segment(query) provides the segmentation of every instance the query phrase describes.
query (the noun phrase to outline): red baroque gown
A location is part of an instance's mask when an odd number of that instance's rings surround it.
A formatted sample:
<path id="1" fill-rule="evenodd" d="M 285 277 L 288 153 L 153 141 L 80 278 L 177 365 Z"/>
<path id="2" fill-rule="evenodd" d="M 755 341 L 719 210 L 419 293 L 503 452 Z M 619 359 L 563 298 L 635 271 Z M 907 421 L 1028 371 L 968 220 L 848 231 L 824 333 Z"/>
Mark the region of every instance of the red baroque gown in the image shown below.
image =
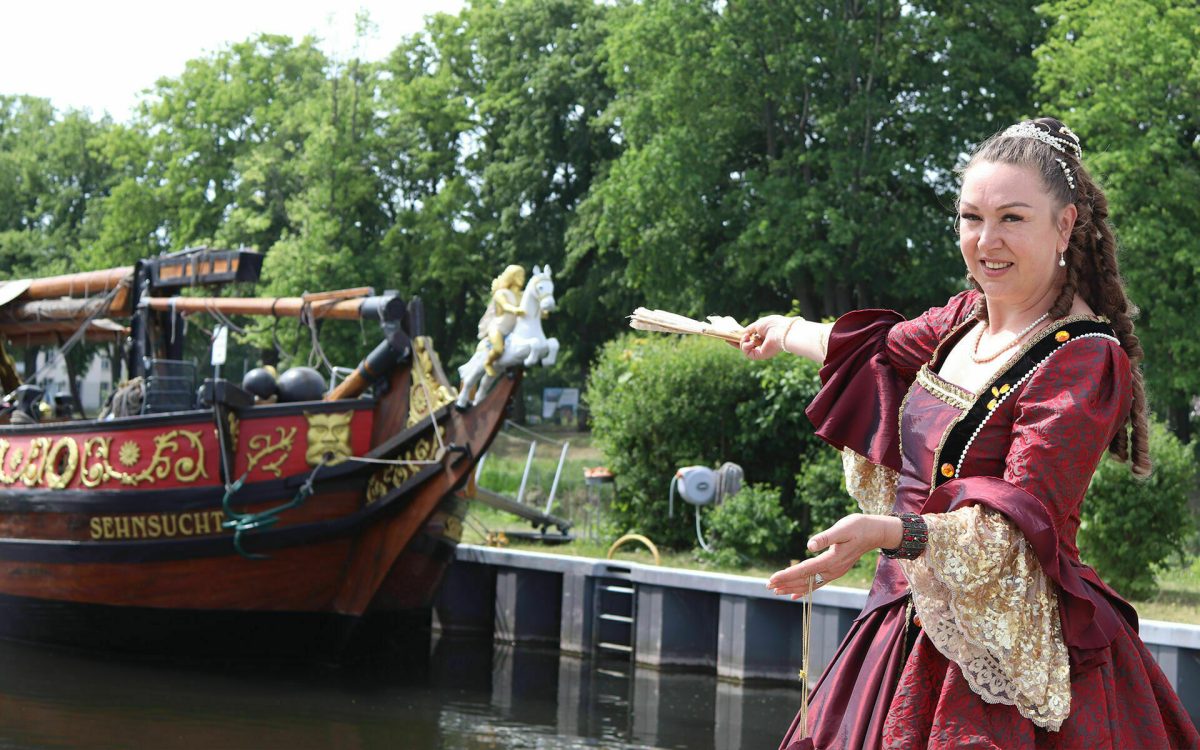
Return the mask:
<path id="1" fill-rule="evenodd" d="M 1131 406 L 1131 367 L 1106 321 L 1081 315 L 1059 321 L 1026 343 L 977 397 L 937 376 L 942 358 L 970 326 L 978 292 L 969 291 L 909 322 L 893 311 L 865 310 L 844 315 L 833 327 L 821 377 L 824 386 L 807 409 L 820 437 L 843 451 L 848 489 L 867 513 L 918 512 L 929 524 L 929 546 L 916 561 L 894 561 L 881 556 L 867 603 L 812 692 L 809 714 L 811 740 L 803 739 L 796 718 L 780 750 L 907 748 L 1085 748 L 1089 749 L 1200 748 L 1196 727 L 1139 637 L 1135 611 L 1081 561 L 1076 543 L 1081 503 L 1095 469 Z"/>

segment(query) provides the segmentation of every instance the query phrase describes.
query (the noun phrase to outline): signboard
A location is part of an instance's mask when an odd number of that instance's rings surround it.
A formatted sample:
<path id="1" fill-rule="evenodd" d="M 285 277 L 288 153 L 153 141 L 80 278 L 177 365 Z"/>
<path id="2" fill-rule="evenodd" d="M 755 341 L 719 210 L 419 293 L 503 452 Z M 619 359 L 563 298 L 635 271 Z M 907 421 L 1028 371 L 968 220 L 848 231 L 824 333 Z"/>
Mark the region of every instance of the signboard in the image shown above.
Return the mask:
<path id="1" fill-rule="evenodd" d="M 542 412 L 541 416 L 544 422 L 552 421 L 561 424 L 575 424 L 577 417 L 580 393 L 578 388 L 549 387 L 543 390 Z"/>
<path id="2" fill-rule="evenodd" d="M 219 366 L 225 363 L 227 354 L 228 336 L 228 328 L 224 325 L 217 325 L 214 330 L 213 337 L 211 363 L 214 366 Z"/>

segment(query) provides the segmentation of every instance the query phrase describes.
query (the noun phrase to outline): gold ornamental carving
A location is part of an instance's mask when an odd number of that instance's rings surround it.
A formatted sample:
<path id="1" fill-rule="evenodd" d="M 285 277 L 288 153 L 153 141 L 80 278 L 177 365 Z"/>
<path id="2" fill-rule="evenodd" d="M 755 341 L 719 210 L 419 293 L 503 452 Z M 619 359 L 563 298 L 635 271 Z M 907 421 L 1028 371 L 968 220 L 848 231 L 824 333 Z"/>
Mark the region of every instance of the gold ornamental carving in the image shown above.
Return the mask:
<path id="1" fill-rule="evenodd" d="M 399 463 L 389 465 L 377 471 L 369 480 L 366 493 L 367 504 L 371 504 L 402 485 L 419 471 L 422 466 L 431 465 L 438 459 L 438 440 L 432 435 L 418 441 L 412 448 L 402 454 L 398 459 Z M 438 430 L 439 434 L 444 433 L 439 425 Z"/>
<path id="2" fill-rule="evenodd" d="M 201 431 L 183 430 L 172 431 L 154 436 L 154 452 L 146 468 L 136 473 L 120 471 L 112 467 L 108 460 L 110 444 L 110 438 L 92 438 L 85 442 L 83 457 L 87 477 L 97 483 L 109 479 L 117 480 L 126 485 L 135 486 L 145 483 L 153 483 L 172 477 L 182 483 L 192 483 L 207 476 Z M 87 465 L 90 454 L 89 448 L 95 448 L 100 462 Z M 103 450 L 98 449 L 102 442 Z"/>
<path id="3" fill-rule="evenodd" d="M 311 466 L 322 464 L 329 466 L 341 463 L 352 456 L 350 440 L 353 411 L 329 414 L 305 414 L 308 423 L 306 461 Z"/>
<path id="4" fill-rule="evenodd" d="M 73 438 L 65 436 L 58 439 L 50 449 L 46 459 L 43 472 L 47 486 L 52 489 L 65 489 L 73 478 L 79 465 L 79 447 Z"/>
<path id="5" fill-rule="evenodd" d="M 122 466 L 128 468 L 137 464 L 141 456 L 140 448 L 135 441 L 125 441 L 120 446 L 118 450 L 118 460 Z"/>
<path id="6" fill-rule="evenodd" d="M 413 375 L 409 401 L 410 407 L 406 426 L 411 427 L 423 419 L 428 419 L 430 414 L 445 405 L 453 402 L 458 397 L 453 389 L 442 382 L 437 373 L 441 368 L 435 364 L 436 353 L 432 351 L 431 340 L 428 336 L 418 336 L 413 340 L 414 364 L 412 371 Z"/>
<path id="7" fill-rule="evenodd" d="M 265 458 L 273 453 L 280 453 L 277 457 L 271 461 L 262 464 L 260 468 L 265 471 L 272 473 L 277 477 L 282 476 L 281 465 L 290 455 L 298 429 L 294 427 L 287 429 L 283 427 L 276 427 L 274 440 L 270 433 L 266 433 L 255 435 L 249 439 L 248 446 L 250 453 L 248 454 L 247 471 L 252 470 Z"/>
<path id="8" fill-rule="evenodd" d="M 32 438 L 26 450 L 13 445 L 6 439 L 0 439 L 0 484 L 12 485 L 18 482 L 28 487 L 44 486 L 53 489 L 66 489 L 77 475 L 83 487 L 96 487 L 106 481 L 113 480 L 129 486 L 152 484 L 171 478 L 186 485 L 208 477 L 205 465 L 205 452 L 200 431 L 175 430 L 154 436 L 154 452 L 146 468 L 136 473 L 117 469 L 110 461 L 112 437 L 95 436 L 85 439 L 82 445 L 72 436 Z M 142 450 L 134 441 L 125 440 L 118 447 L 117 462 L 127 468 L 137 463 Z"/>

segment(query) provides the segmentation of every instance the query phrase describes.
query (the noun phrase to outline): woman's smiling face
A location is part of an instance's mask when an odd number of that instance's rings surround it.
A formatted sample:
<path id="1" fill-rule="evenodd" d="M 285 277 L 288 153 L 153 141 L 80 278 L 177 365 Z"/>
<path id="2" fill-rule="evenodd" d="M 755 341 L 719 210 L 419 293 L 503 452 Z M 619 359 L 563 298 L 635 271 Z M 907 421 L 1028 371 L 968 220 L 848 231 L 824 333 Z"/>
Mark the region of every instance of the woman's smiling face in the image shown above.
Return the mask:
<path id="1" fill-rule="evenodd" d="M 1077 212 L 1073 203 L 1061 208 L 1054 205 L 1054 197 L 1043 186 L 1040 174 L 1032 168 L 991 162 L 982 162 L 971 166 L 964 175 L 959 205 L 960 248 L 969 273 L 983 290 L 989 302 L 1029 307 L 1056 291 L 1060 284 L 1059 252 L 1067 246 Z"/>

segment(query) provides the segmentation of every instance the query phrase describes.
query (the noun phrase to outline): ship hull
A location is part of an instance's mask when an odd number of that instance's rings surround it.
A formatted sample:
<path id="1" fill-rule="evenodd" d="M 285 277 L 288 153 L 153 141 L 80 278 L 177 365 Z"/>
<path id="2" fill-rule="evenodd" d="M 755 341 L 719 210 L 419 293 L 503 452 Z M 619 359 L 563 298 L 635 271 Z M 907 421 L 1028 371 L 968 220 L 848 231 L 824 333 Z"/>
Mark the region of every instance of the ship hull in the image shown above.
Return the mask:
<path id="1" fill-rule="evenodd" d="M 387 623 L 409 619 L 432 600 L 461 532 L 462 508 L 454 497 L 501 426 L 520 374 L 499 381 L 483 402 L 464 411 L 444 403 L 419 415 L 409 402 L 411 369 L 395 373 L 384 398 L 182 413 L 101 423 L 87 422 L 0 429 L 0 637 L 111 651 L 204 656 L 235 653 L 333 655 L 348 648 L 362 632 L 388 632 Z"/>

